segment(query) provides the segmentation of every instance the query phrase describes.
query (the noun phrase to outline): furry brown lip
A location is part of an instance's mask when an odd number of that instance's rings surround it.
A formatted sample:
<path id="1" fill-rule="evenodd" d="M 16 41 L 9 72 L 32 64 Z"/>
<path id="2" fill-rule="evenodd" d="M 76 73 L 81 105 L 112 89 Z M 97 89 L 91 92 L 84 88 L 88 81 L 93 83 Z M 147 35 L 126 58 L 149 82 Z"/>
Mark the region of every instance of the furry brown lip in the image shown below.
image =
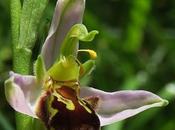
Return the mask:
<path id="1" fill-rule="evenodd" d="M 84 100 L 79 98 L 79 97 L 76 91 L 70 87 L 66 86 L 60 86 L 55 89 L 56 90 L 49 91 L 49 90 L 44 92 L 40 99 L 38 106 L 37 116 L 41 119 L 42 119 L 46 126 L 48 130 L 100 130 L 100 122 L 98 117 L 95 112 L 89 104 Z M 55 94 L 52 92 L 55 91 Z"/>

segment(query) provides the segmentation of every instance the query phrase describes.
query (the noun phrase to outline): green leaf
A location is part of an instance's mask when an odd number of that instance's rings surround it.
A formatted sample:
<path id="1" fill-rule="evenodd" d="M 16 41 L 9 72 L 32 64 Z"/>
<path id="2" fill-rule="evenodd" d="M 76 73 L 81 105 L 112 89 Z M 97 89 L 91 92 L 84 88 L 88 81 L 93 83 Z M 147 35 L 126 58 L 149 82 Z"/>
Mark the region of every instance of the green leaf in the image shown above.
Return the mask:
<path id="1" fill-rule="evenodd" d="M 33 118 L 26 115 L 20 113 L 16 113 L 16 120 L 18 121 L 16 125 L 17 126 L 17 130 L 46 130 L 45 126 L 44 125 L 40 120 L 36 119 Z M 23 119 L 23 121 L 20 120 Z"/>
<path id="2" fill-rule="evenodd" d="M 122 121 L 108 125 L 104 127 L 104 130 L 122 130 L 122 128 L 124 125 L 124 121 Z"/>
<path id="3" fill-rule="evenodd" d="M 0 113 L 0 128 L 4 129 L 5 130 L 14 130 L 9 121 L 7 116 L 3 116 L 5 115 L 1 112 Z"/>
<path id="4" fill-rule="evenodd" d="M 19 47 L 31 48 L 33 47 L 37 37 L 37 31 L 39 24 L 41 18 L 44 10 L 47 5 L 48 1 L 49 0 L 24 0 L 21 14 L 20 25 L 20 33 L 19 44 L 18 42 Z"/>
<path id="5" fill-rule="evenodd" d="M 73 26 L 68 33 L 61 47 L 61 55 L 63 56 L 76 55 L 77 50 L 76 50 L 78 45 L 77 45 L 79 40 L 81 41 L 88 42 L 92 41 L 94 38 L 97 33 L 98 35 L 98 31 L 94 30 L 90 32 L 88 32 L 85 26 L 86 25 L 81 24 L 77 24 Z"/>

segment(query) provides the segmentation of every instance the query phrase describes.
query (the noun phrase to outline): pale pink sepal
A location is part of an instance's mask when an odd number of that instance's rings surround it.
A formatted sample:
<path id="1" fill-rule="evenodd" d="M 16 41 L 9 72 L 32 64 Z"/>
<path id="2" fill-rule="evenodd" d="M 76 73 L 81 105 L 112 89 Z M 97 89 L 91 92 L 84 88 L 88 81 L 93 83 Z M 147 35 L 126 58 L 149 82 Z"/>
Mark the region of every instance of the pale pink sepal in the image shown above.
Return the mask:
<path id="1" fill-rule="evenodd" d="M 63 41 L 66 35 L 70 29 L 74 24 L 81 23 L 84 11 L 85 5 L 85 0 L 73 0 L 75 1 L 69 0 L 58 0 L 56 6 L 52 21 L 49 33 L 46 39 L 41 51 L 41 56 L 42 54 L 47 70 L 54 62 L 58 58 L 60 45 Z"/>
<path id="2" fill-rule="evenodd" d="M 81 97 L 85 97 L 94 96 L 99 97 L 99 103 L 97 106 L 97 107 L 96 111 L 99 117 L 101 124 L 101 126 L 107 125 L 115 122 L 120 121 L 135 115 L 147 109 L 154 107 L 158 107 L 162 106 L 167 105 L 168 102 L 167 101 L 162 99 L 158 96 L 150 92 L 142 90 L 131 90 L 112 92 L 106 92 L 92 88 L 88 87 L 81 87 L 80 91 L 80 95 Z"/>
<path id="3" fill-rule="evenodd" d="M 7 100 L 12 107 L 13 108 L 17 111 L 21 113 L 26 114 L 28 115 L 36 118 L 35 112 L 35 107 L 37 100 L 37 99 L 41 93 L 41 88 L 38 87 L 42 87 L 38 84 L 37 83 L 36 79 L 34 76 L 30 76 L 26 75 L 25 76 L 11 72 L 10 73 L 10 77 L 9 79 L 5 81 L 5 93 Z"/>

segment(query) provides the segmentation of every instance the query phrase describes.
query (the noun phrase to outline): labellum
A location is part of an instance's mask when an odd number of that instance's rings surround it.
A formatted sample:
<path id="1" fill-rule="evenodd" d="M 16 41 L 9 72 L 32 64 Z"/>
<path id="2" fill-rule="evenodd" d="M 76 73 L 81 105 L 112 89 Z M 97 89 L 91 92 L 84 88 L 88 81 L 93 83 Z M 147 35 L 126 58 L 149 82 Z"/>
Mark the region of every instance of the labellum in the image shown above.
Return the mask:
<path id="1" fill-rule="evenodd" d="M 38 117 L 43 120 L 48 130 L 99 130 L 100 128 L 100 122 L 98 117 L 95 112 L 87 101 L 84 100 L 79 97 L 79 85 L 78 81 L 66 81 L 62 82 L 58 81 L 55 81 L 50 77 L 48 81 L 45 83 L 45 87 L 50 88 L 46 90 L 48 91 L 43 92 L 42 97 L 41 96 L 38 106 L 38 110 L 40 110 L 36 112 Z"/>

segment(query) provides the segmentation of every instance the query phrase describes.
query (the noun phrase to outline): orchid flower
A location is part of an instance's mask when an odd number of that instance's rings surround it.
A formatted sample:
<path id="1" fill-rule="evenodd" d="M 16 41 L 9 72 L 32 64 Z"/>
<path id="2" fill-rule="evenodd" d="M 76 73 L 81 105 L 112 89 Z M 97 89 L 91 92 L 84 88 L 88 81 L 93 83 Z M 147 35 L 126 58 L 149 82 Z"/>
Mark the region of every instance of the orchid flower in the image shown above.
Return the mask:
<path id="1" fill-rule="evenodd" d="M 95 51 L 88 49 L 78 49 L 78 41 L 88 42 L 93 40 L 98 31 L 94 30 L 95 31 L 88 32 L 85 26 L 81 22 L 84 10 L 85 2 L 84 0 L 58 0 L 49 33 L 42 48 L 41 54 L 36 61 L 34 67 L 34 76 L 28 75 L 21 75 L 10 71 L 10 78 L 5 83 L 5 92 L 7 100 L 14 109 L 19 112 L 35 118 L 41 119 L 48 130 L 99 130 L 101 126 L 107 125 L 115 122 L 120 121 L 135 115 L 147 109 L 154 107 L 159 107 L 167 105 L 167 101 L 150 92 L 142 90 L 131 90 L 112 92 L 106 92 L 89 87 L 82 87 L 79 82 L 80 79 L 91 72 L 94 66 L 94 61 L 97 56 Z M 91 58 L 84 63 L 80 62 L 77 57 L 78 53 L 84 53 L 82 52 L 88 53 Z"/>

